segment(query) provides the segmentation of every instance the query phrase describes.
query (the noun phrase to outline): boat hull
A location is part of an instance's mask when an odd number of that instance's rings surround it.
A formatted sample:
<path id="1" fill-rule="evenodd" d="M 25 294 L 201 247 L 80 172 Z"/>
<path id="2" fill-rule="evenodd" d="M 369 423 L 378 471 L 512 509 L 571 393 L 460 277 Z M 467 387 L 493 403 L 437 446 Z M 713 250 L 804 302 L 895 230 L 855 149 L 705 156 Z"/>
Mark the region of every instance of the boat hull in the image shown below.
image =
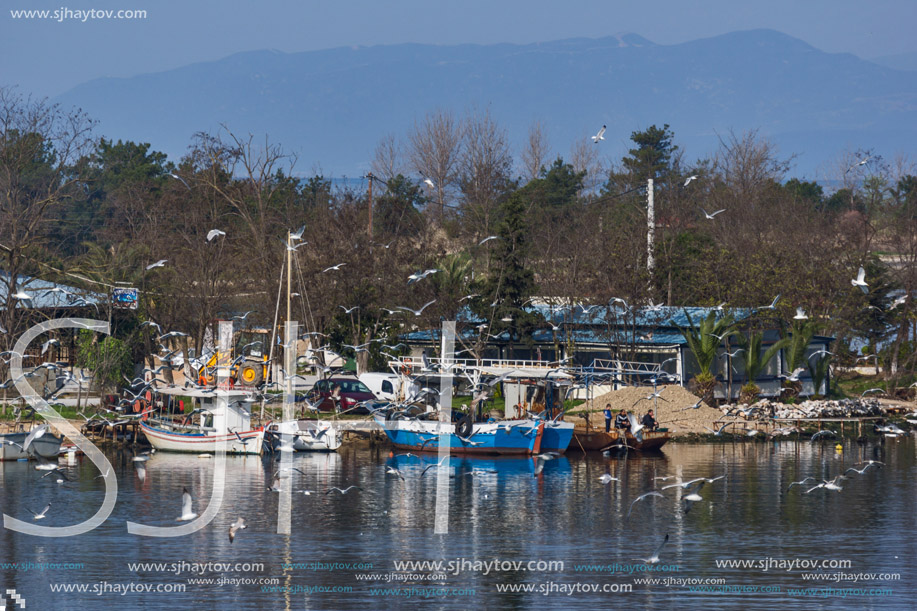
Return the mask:
<path id="1" fill-rule="evenodd" d="M 293 434 L 293 449 L 298 452 L 334 452 L 342 445 L 343 432 L 335 427 L 331 422 L 319 420 L 295 420 L 287 422 L 275 423 L 267 427 L 269 432 L 277 434 Z"/>
<path id="2" fill-rule="evenodd" d="M 574 431 L 574 441 L 573 446 L 581 448 L 586 451 L 597 451 L 621 444 L 620 432 L 614 430 L 608 433 L 597 430 L 588 430 L 582 427 L 577 427 Z M 630 433 L 626 433 L 626 444 L 636 451 L 657 451 L 672 438 L 668 431 L 643 431 L 643 440 L 639 441 Z"/>
<path id="3" fill-rule="evenodd" d="M 161 427 L 153 426 L 145 422 L 141 422 L 141 430 L 145 435 L 150 443 L 156 450 L 174 452 L 203 453 L 216 453 L 220 442 L 225 442 L 225 452 L 231 454 L 261 454 L 264 430 L 239 431 L 237 436 L 233 433 L 224 434 L 205 432 L 184 432 Z M 245 442 L 239 441 L 239 437 L 249 441 Z"/>
<path id="4" fill-rule="evenodd" d="M 20 445 L 23 445 L 28 434 L 27 432 L 21 432 L 19 433 L 9 433 L 0 435 L 0 460 L 14 460 L 29 459 L 29 454 L 24 452 L 17 446 L 5 443 L 8 440 Z M 63 438 L 46 433 L 40 437 L 33 440 L 30 446 L 31 451 L 34 447 L 34 452 L 43 458 L 50 459 L 54 459 L 58 456 Z"/>
<path id="5" fill-rule="evenodd" d="M 418 452 L 438 452 L 441 443 L 445 442 L 452 454 L 509 455 L 528 455 L 546 452 L 564 453 L 571 442 L 574 424 L 529 420 L 519 420 L 474 424 L 468 437 L 457 436 L 452 425 L 443 425 L 443 433 L 439 433 L 440 423 L 433 421 L 403 420 L 387 420 L 377 417 L 377 421 L 383 428 L 388 438 L 395 447 Z"/>

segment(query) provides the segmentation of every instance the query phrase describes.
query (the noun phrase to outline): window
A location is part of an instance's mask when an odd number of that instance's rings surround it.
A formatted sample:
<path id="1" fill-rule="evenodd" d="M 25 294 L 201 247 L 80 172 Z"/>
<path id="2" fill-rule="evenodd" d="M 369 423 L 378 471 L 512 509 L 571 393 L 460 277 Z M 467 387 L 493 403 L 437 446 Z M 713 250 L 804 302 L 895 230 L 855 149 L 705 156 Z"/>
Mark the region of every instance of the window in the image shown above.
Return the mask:
<path id="1" fill-rule="evenodd" d="M 390 394 L 394 394 L 394 390 L 393 386 L 391 382 L 387 380 L 383 380 L 381 386 L 381 392 Z"/>

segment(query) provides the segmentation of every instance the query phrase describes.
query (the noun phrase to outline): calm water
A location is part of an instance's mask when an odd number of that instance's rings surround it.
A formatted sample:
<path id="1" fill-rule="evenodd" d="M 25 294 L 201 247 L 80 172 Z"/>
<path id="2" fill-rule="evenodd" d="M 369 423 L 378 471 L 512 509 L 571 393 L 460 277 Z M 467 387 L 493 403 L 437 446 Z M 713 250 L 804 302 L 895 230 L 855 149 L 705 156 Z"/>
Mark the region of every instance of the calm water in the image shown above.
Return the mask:
<path id="1" fill-rule="evenodd" d="M 127 451 L 108 452 L 121 486 L 115 511 L 105 524 L 92 533 L 70 538 L 38 538 L 3 529 L 0 540 L 3 564 L 0 587 L 17 591 L 32 609 L 181 608 L 308 609 L 402 608 L 423 602 L 433 608 L 608 608 L 618 605 L 662 610 L 686 604 L 703 609 L 773 609 L 778 608 L 913 609 L 917 600 L 912 537 L 917 525 L 914 440 L 907 439 L 880 445 L 834 447 L 793 442 L 666 446 L 660 455 L 619 458 L 575 454 L 548 462 L 538 478 L 529 459 L 452 459 L 452 472 L 479 470 L 449 479 L 449 534 L 435 535 L 437 472 L 419 473 L 437 458 L 393 456 L 387 448 L 345 447 L 339 454 L 294 456 L 293 488 L 318 491 L 293 496 L 291 537 L 276 535 L 279 494 L 267 492 L 273 468 L 270 458 L 228 457 L 226 497 L 218 517 L 205 529 L 183 538 L 149 538 L 127 534 L 125 520 L 174 527 L 183 486 L 192 491 L 198 513 L 208 499 L 214 461 L 159 453 L 147 463 L 147 480 L 138 480 Z M 104 493 L 94 465 L 84 458 L 69 470 L 74 481 L 59 485 L 24 462 L 1 464 L 2 512 L 25 520 L 51 502 L 47 518 L 37 523 L 53 527 L 76 523 L 94 514 Z M 633 499 L 654 487 L 654 476 L 712 477 L 725 473 L 728 477 L 703 487 L 701 497 L 685 515 L 676 488 L 636 504 L 629 519 L 624 520 Z M 832 477 L 862 459 L 880 459 L 888 465 L 845 480 L 842 493 L 786 486 L 803 476 Z M 832 575 L 829 580 L 805 580 L 810 569 L 787 562 L 845 562 L 847 566 L 814 571 Z M 656 572 L 630 572 L 655 550 L 668 532 Z M 419 568 L 396 570 L 395 561 L 445 561 L 442 569 Z M 249 525 L 230 545 L 227 534 L 230 522 L 242 515 Z M 363 490 L 323 495 L 329 486 L 359 485 Z M 606 472 L 622 479 L 605 487 L 597 479 Z M 385 473 L 385 465 L 400 467 L 406 481 Z M 722 561 L 748 561 L 755 566 L 726 568 Z M 232 563 L 229 571 L 202 563 Z M 85 592 L 52 591 L 69 586 Z M 139 568 L 133 563 L 164 563 Z M 66 567 L 39 563 L 74 563 Z"/>

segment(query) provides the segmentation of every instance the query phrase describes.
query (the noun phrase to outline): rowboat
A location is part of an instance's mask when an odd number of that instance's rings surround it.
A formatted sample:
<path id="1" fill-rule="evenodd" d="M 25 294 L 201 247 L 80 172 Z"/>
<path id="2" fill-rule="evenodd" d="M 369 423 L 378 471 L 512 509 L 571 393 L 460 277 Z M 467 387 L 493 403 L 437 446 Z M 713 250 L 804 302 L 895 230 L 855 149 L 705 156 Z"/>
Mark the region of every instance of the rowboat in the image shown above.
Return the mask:
<path id="1" fill-rule="evenodd" d="M 574 440 L 573 445 L 586 451 L 599 451 L 626 445 L 628 449 L 640 451 L 657 451 L 667 442 L 671 439 L 671 433 L 666 430 L 650 431 L 642 430 L 639 439 L 627 431 L 622 441 L 621 431 L 614 429 L 607 433 L 601 430 L 578 424 L 574 430 L 573 436 Z"/>
<path id="2" fill-rule="evenodd" d="M 54 459 L 58 456 L 63 438 L 47 432 L 40 437 L 36 437 L 30 445 L 28 454 L 20 449 L 29 433 L 24 431 L 0 435 L 0 460 L 15 460 L 28 459 L 33 452 L 44 459 Z"/>

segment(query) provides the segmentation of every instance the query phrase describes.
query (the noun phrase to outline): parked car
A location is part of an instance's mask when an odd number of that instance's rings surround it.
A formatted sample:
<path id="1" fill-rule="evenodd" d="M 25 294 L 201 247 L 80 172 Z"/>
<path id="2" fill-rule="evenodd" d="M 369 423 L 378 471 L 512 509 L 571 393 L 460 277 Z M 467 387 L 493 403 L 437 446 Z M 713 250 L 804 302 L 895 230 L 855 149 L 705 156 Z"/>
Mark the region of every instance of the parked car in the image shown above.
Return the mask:
<path id="1" fill-rule="evenodd" d="M 368 409 L 362 407 L 353 408 L 358 404 L 369 401 L 373 401 L 377 398 L 370 389 L 358 379 L 350 378 L 330 378 L 317 381 L 309 394 L 310 401 L 315 401 L 321 398 L 321 402 L 317 406 L 320 411 L 349 411 L 349 413 L 369 413 Z"/>
<path id="2" fill-rule="evenodd" d="M 401 390 L 402 379 L 401 376 L 391 373 L 377 372 L 368 372 L 360 375 L 359 380 L 365 384 L 374 394 L 377 399 L 385 401 L 396 401 Z"/>

